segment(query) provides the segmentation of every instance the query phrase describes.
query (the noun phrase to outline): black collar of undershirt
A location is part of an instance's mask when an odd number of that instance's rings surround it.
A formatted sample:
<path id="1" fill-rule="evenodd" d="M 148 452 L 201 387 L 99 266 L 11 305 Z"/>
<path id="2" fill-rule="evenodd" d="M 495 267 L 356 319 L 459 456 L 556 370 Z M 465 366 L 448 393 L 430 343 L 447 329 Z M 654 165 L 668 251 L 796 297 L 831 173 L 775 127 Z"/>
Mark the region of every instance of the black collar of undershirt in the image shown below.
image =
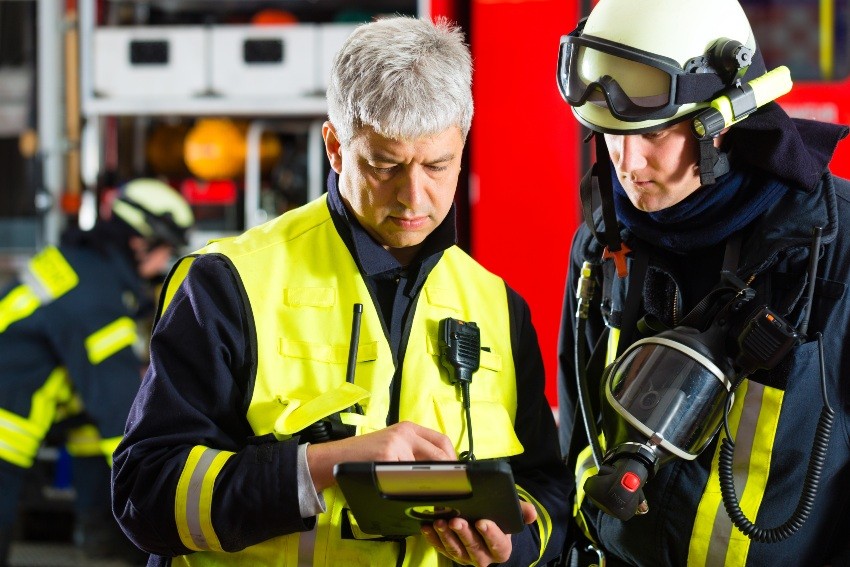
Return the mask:
<path id="1" fill-rule="evenodd" d="M 396 258 L 373 239 L 344 205 L 338 189 L 338 175 L 332 170 L 329 175 L 327 184 L 328 196 L 327 203 L 333 221 L 337 231 L 345 243 L 364 276 L 371 277 L 386 273 L 399 273 L 405 269 Z M 455 207 L 454 204 L 444 220 L 425 240 L 421 249 L 409 268 L 418 267 L 424 264 L 432 267 L 443 251 L 456 244 Z"/>

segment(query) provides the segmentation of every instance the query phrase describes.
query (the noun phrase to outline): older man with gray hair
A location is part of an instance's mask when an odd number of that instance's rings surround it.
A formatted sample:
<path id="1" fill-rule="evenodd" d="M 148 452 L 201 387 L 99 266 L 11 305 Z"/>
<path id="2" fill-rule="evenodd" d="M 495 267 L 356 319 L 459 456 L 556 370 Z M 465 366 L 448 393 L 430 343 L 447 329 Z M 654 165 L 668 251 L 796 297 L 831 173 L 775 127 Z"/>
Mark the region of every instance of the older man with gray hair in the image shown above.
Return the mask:
<path id="1" fill-rule="evenodd" d="M 568 474 L 560 458 L 553 416 L 544 394 L 544 369 L 528 306 L 521 297 L 456 246 L 454 198 L 472 115 L 471 57 L 460 30 L 447 23 L 398 16 L 357 27 L 337 55 L 328 92 L 329 118 L 322 130 L 331 170 L 325 196 L 234 238 L 213 243 L 178 263 L 166 284 L 162 311 L 153 332 L 151 365 L 128 421 L 127 435 L 115 454 L 113 507 L 122 527 L 138 546 L 153 554 L 149 565 L 166 565 L 176 556 L 184 564 L 343 565 L 543 565 L 560 554 L 567 515 Z M 476 459 L 509 462 L 516 482 L 522 519 L 518 534 L 505 534 L 492 519 L 438 518 L 407 538 L 378 537 L 361 532 L 332 473 L 338 463 L 355 461 L 470 461 Z M 474 323 L 480 334 L 480 364 L 473 383 L 461 388 L 441 361 L 438 330 L 445 319 Z"/>

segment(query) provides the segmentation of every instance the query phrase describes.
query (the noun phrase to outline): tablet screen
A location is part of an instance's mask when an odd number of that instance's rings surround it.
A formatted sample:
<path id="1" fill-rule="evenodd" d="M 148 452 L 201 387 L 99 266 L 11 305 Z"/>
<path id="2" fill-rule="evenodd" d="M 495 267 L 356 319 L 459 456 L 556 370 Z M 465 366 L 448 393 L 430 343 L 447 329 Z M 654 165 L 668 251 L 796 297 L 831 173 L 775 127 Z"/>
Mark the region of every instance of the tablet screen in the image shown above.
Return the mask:
<path id="1" fill-rule="evenodd" d="M 472 487 L 468 477 L 466 464 L 460 463 L 450 464 L 376 464 L 375 469 L 376 482 L 380 491 L 389 496 L 425 496 L 434 495 L 457 496 L 466 495 L 472 493 Z"/>

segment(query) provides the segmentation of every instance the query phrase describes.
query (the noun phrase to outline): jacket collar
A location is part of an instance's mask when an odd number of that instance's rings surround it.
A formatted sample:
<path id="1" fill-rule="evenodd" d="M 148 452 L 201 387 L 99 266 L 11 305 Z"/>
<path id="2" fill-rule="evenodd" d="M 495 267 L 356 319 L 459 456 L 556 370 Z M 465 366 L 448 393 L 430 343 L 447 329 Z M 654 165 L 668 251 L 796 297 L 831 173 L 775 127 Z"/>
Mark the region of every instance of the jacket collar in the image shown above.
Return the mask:
<path id="1" fill-rule="evenodd" d="M 810 192 L 802 188 L 789 190 L 759 219 L 748 230 L 749 234 L 743 246 L 739 274 L 753 274 L 760 273 L 774 263 L 780 253 L 794 249 L 804 249 L 809 247 L 812 241 L 812 231 L 817 225 L 823 229 L 821 241 L 824 245 L 835 239 L 838 229 L 837 207 L 834 180 L 831 174 L 826 173 Z"/>

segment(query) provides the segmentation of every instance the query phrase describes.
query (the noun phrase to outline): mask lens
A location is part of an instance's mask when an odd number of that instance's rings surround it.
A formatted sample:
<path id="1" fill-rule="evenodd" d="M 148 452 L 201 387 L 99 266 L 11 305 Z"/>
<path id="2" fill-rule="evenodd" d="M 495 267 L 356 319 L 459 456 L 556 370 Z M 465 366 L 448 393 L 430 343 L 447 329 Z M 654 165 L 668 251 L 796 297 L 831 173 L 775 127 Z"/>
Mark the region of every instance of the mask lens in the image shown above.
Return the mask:
<path id="1" fill-rule="evenodd" d="M 663 439 L 662 447 L 672 447 L 694 456 L 698 455 L 710 441 L 719 428 L 726 392 L 725 384 L 715 371 L 687 353 L 687 346 L 684 352 L 666 345 L 647 342 L 629 351 L 613 370 L 608 385 L 610 397 L 614 399 L 614 407 L 629 422 L 648 437 L 655 435 Z"/>

